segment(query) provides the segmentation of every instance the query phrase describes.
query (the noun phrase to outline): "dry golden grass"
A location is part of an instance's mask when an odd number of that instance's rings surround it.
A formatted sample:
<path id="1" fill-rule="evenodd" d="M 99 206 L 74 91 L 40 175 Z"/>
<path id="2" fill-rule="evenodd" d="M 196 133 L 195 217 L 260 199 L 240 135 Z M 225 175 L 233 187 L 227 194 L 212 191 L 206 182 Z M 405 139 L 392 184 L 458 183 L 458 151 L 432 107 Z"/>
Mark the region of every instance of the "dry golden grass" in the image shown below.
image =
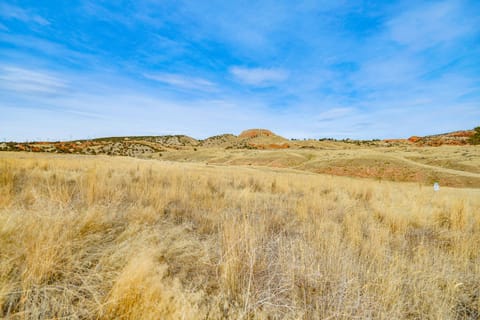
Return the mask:
<path id="1" fill-rule="evenodd" d="M 436 194 L 431 188 L 416 184 L 385 182 L 326 176 L 283 170 L 212 166 L 105 157 L 37 155 L 1 153 L 0 161 L 0 318 L 15 319 L 340 319 L 365 318 L 388 319 L 479 319 L 480 312 L 480 190 L 443 188 Z"/>
<path id="2" fill-rule="evenodd" d="M 161 159 L 166 160 L 194 162 L 207 162 L 211 164 L 234 165 L 245 165 L 286 168 L 291 168 L 311 172 L 344 176 L 368 178 L 387 181 L 415 182 L 430 186 L 436 180 L 443 186 L 480 188 L 480 146 L 460 146 L 418 147 L 406 145 L 393 147 L 386 147 L 358 146 L 346 143 L 320 142 L 316 141 L 316 149 L 251 150 L 208 148 L 198 148 L 197 151 L 189 150 L 162 153 Z"/>

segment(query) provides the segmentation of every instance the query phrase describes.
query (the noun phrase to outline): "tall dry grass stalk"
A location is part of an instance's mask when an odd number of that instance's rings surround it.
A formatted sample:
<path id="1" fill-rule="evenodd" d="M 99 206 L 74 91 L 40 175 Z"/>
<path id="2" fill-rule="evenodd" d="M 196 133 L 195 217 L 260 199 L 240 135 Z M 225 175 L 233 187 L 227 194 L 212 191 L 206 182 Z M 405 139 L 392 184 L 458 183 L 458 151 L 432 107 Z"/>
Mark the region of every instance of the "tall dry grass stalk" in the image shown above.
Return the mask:
<path id="1" fill-rule="evenodd" d="M 394 319 L 479 319 L 480 313 L 480 190 L 443 188 L 439 193 L 419 185 L 368 181 L 293 172 L 161 162 L 121 158 L 27 155 L 2 153 L 0 161 L 0 317 L 11 319 L 300 319 L 342 319 L 363 318 Z"/>

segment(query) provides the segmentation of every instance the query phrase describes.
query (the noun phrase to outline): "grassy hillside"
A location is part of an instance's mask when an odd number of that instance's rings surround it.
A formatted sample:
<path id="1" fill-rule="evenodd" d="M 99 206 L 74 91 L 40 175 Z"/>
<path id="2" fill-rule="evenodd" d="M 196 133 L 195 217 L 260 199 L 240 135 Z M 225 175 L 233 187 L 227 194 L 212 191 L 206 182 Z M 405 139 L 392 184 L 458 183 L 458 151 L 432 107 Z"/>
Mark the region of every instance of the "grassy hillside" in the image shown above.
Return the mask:
<path id="1" fill-rule="evenodd" d="M 0 317 L 14 319 L 303 319 L 350 319 L 354 318 L 397 319 L 477 319 L 480 315 L 480 190 L 443 188 L 435 194 L 431 188 L 417 184 L 366 180 L 320 175 L 288 169 L 208 165 L 117 157 L 14 153 L 0 153 Z"/>
<path id="2" fill-rule="evenodd" d="M 416 182 L 425 185 L 431 185 L 436 181 L 442 185 L 456 187 L 469 187 L 480 188 L 480 146 L 410 147 L 362 147 L 340 148 L 331 146 L 323 149 L 295 149 L 273 150 L 240 150 L 208 149 L 186 150 L 162 153 L 162 160 L 228 165 L 261 166 L 279 168 L 286 168 L 317 173 L 366 178 L 387 181 Z"/>
<path id="3" fill-rule="evenodd" d="M 0 151 L 38 152 L 95 155 L 127 156 L 145 159 L 160 159 L 174 161 L 200 162 L 213 164 L 280 167 L 334 175 L 369 178 L 379 180 L 417 182 L 428 186 L 436 181 L 445 186 L 460 187 L 473 187 L 480 188 L 480 146 L 466 145 L 474 131 L 462 131 L 427 137 L 413 137 L 409 140 L 337 141 L 331 139 L 311 140 L 288 140 L 264 129 L 251 129 L 243 132 L 238 136 L 227 134 L 211 137 L 201 141 L 184 135 L 121 137 L 115 137 L 65 142 L 0 143 Z"/>

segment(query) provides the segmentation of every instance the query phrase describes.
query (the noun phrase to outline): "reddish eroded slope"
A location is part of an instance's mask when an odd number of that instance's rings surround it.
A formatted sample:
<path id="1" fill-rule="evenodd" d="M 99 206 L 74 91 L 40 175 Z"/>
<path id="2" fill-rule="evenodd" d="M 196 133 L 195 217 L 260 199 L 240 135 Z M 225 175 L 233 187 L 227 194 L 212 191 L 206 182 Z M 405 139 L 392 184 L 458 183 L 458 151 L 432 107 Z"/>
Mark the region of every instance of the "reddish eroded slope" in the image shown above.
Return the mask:
<path id="1" fill-rule="evenodd" d="M 267 137 L 276 136 L 274 133 L 269 130 L 265 129 L 250 129 L 242 132 L 239 136 L 240 139 L 246 139 L 250 138 L 263 137 L 261 136 Z"/>
<path id="2" fill-rule="evenodd" d="M 290 143 L 289 145 L 288 140 L 282 137 L 275 134 L 271 131 L 266 129 L 250 129 L 242 132 L 238 137 L 240 141 L 244 144 L 246 144 L 249 148 L 266 150 L 264 149 L 285 149 L 290 148 Z"/>
<path id="3" fill-rule="evenodd" d="M 408 141 L 417 145 L 424 146 L 429 146 L 452 145 L 465 145 L 469 144 L 469 139 L 475 134 L 475 130 L 464 130 L 462 131 L 457 131 L 443 134 L 433 135 L 423 137 L 413 136 L 408 139 Z"/>

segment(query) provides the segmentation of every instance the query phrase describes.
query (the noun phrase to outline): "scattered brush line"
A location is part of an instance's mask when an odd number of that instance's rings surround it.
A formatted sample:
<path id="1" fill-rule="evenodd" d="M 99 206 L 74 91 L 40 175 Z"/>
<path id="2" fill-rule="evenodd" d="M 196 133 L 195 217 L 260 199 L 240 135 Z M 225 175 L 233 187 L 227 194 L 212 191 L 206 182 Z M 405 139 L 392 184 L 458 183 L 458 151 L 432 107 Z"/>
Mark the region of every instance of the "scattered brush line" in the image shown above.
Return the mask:
<path id="1" fill-rule="evenodd" d="M 352 145 L 361 146 L 374 146 L 383 147 L 405 145 L 428 146 L 453 145 L 467 145 L 472 142 L 476 131 L 472 130 L 460 131 L 444 134 L 422 137 L 413 136 L 407 139 L 368 140 L 364 141 L 347 139 L 342 140 L 328 139 L 327 138 L 302 140 L 294 139 L 287 139 L 265 129 L 250 129 L 244 131 L 238 136 L 231 134 L 223 134 L 200 140 L 184 135 L 146 136 L 118 137 L 110 137 L 85 140 L 49 142 L 8 142 L 0 143 L 0 151 L 19 151 L 65 153 L 90 154 L 101 154 L 131 156 L 178 150 L 189 150 L 193 148 L 255 149 L 260 150 L 291 149 L 320 149 L 328 147 L 341 148 L 348 148 Z"/>
<path id="2" fill-rule="evenodd" d="M 39 152 L 72 154 L 121 156 L 178 161 L 200 162 L 212 164 L 259 166 L 282 168 L 291 168 L 318 173 L 384 180 L 417 182 L 423 184 L 432 184 L 437 181 L 446 186 L 459 187 L 480 187 L 480 154 L 477 148 L 468 144 L 474 140 L 476 130 L 462 131 L 426 137 L 412 137 L 408 139 L 357 141 L 348 139 L 340 141 L 331 139 L 289 140 L 265 129 L 249 129 L 239 135 L 227 134 L 215 136 L 200 140 L 184 135 L 114 137 L 62 142 L 36 142 L 26 143 L 6 142 L 0 144 L 0 150 L 9 151 Z"/>

